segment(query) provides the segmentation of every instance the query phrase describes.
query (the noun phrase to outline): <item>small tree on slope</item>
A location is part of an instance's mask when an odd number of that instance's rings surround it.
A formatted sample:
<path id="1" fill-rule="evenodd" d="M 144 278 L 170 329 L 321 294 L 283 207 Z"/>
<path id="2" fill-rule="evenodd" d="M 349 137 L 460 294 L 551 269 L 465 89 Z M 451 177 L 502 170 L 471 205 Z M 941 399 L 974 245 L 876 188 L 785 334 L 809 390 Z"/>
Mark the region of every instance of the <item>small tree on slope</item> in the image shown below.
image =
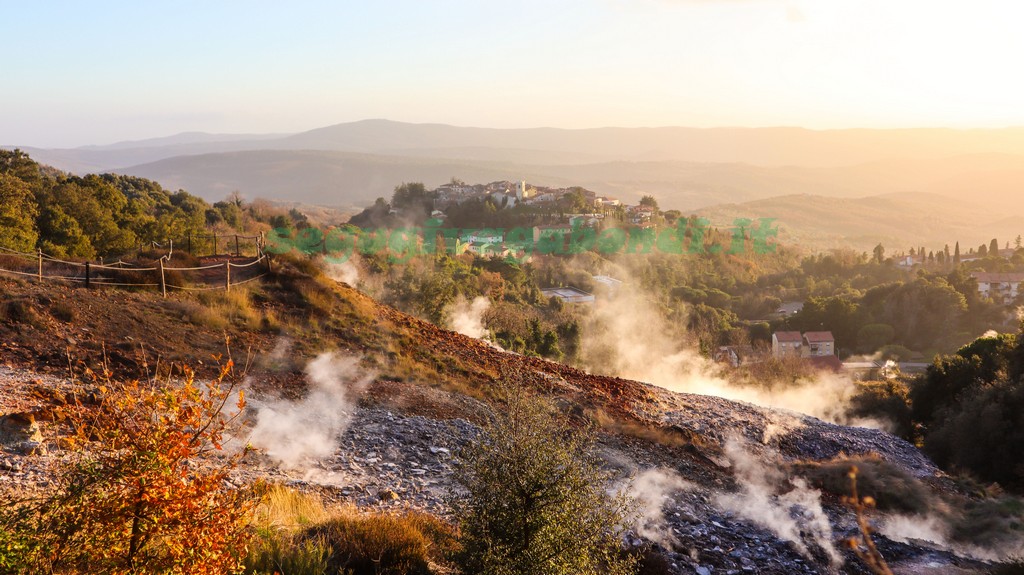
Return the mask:
<path id="1" fill-rule="evenodd" d="M 459 518 L 464 547 L 460 559 L 464 572 L 485 575 L 534 575 L 540 573 L 556 575 L 632 574 L 635 562 L 621 552 L 619 531 L 629 510 L 629 502 L 624 495 L 613 495 L 608 492 L 609 474 L 602 470 L 592 451 L 592 435 L 575 428 L 546 401 L 529 395 L 519 387 L 502 391 L 503 402 L 492 422 L 485 426 L 478 441 L 465 448 L 461 454 L 463 464 L 456 477 L 468 493 L 453 502 Z"/>

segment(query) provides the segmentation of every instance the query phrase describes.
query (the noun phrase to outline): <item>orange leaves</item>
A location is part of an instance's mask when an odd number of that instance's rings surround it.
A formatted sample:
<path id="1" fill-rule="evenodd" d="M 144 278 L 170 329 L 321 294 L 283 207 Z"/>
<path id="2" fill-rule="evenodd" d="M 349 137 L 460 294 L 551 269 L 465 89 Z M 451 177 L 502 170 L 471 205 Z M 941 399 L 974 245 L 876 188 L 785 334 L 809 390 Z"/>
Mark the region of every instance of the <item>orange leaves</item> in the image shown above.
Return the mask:
<path id="1" fill-rule="evenodd" d="M 33 523 L 24 527 L 36 534 L 35 560 L 54 570 L 68 569 L 99 573 L 172 573 L 210 575 L 231 572 L 237 567 L 248 537 L 245 527 L 257 495 L 253 488 L 226 489 L 227 479 L 243 453 L 211 458 L 205 456 L 215 450 L 223 450 L 222 439 L 234 424 L 238 414 L 224 414 L 224 408 L 234 395 L 230 362 L 225 363 L 216 380 L 197 384 L 191 371 L 180 381 L 141 382 L 106 379 L 96 390 L 98 401 L 68 405 L 65 416 L 73 432 L 64 445 L 80 452 L 57 478 L 58 488 L 52 497 L 40 504 Z M 244 397 L 239 393 L 238 408 L 244 407 Z"/>

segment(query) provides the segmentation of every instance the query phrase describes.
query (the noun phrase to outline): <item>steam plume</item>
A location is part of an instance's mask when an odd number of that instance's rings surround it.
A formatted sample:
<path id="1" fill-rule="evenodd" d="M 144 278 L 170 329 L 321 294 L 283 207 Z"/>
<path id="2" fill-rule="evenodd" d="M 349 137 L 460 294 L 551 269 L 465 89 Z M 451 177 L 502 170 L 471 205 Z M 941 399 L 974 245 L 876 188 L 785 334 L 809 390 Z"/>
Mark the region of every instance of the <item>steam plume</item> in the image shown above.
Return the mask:
<path id="1" fill-rule="evenodd" d="M 680 339 L 677 332 L 664 318 L 665 313 L 639 294 L 622 290 L 617 297 L 596 306 L 583 333 L 582 358 L 589 370 L 647 382 L 675 391 L 709 395 L 802 413 L 835 423 L 879 428 L 885 425 L 876 421 L 851 418 L 848 414 L 851 400 L 856 391 L 854 382 L 846 375 L 822 373 L 811 379 L 804 379 L 777 389 L 768 389 L 760 386 L 739 384 L 727 378 L 721 366 L 702 356 Z"/>
<path id="2" fill-rule="evenodd" d="M 256 424 L 250 439 L 252 445 L 266 450 L 266 454 L 288 469 L 302 467 L 307 461 L 326 457 L 337 449 L 340 436 L 350 422 L 355 405 L 351 397 L 373 379 L 373 374 L 363 372 L 358 365 L 358 358 L 339 356 L 333 353 L 324 353 L 307 364 L 306 373 L 310 386 L 308 396 L 298 401 L 282 400 L 256 405 L 257 413 Z"/>
<path id="3" fill-rule="evenodd" d="M 777 467 L 765 465 L 755 456 L 748 453 L 739 440 L 731 439 L 725 443 L 725 453 L 734 468 L 735 478 L 740 488 L 739 492 L 719 495 L 716 499 L 717 505 L 771 531 L 779 538 L 791 542 L 798 551 L 806 557 L 814 559 L 804 539 L 809 540 L 826 553 L 832 565 L 837 567 L 844 561 L 834 546 L 831 524 L 821 505 L 820 492 L 809 488 L 802 478 L 791 479 L 792 490 L 778 495 L 785 478 Z"/>
<path id="4" fill-rule="evenodd" d="M 483 316 L 490 306 L 490 300 L 483 296 L 478 296 L 470 302 L 461 297 L 455 302 L 452 308 L 449 321 L 449 328 L 467 336 L 479 339 L 483 338 L 488 334 L 483 322 Z"/>
<path id="5" fill-rule="evenodd" d="M 629 486 L 629 494 L 639 505 L 637 521 L 635 527 L 637 534 L 670 550 L 676 542 L 676 538 L 667 524 L 664 513 L 664 507 L 674 492 L 694 489 L 693 484 L 683 479 L 673 470 L 661 468 L 651 468 L 636 476 Z"/>
<path id="6" fill-rule="evenodd" d="M 355 288 L 358 284 L 360 279 L 360 275 L 358 267 L 353 261 L 349 260 L 339 264 L 335 263 L 326 263 L 324 267 L 325 271 L 330 278 L 336 281 L 343 282 Z"/>

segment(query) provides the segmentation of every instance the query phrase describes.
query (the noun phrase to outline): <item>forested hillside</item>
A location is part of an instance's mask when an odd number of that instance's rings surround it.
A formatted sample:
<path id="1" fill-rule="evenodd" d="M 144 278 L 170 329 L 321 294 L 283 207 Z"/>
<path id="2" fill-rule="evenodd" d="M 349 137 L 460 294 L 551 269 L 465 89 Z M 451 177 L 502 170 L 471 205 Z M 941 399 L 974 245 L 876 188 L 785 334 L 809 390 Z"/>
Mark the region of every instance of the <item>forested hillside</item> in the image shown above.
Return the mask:
<path id="1" fill-rule="evenodd" d="M 0 248 L 24 252 L 40 250 L 54 257 L 87 258 L 115 256 L 158 242 L 185 237 L 190 232 L 210 228 L 254 232 L 254 226 L 274 215 L 268 212 L 262 213 L 259 205 L 243 205 L 239 196 L 211 204 L 182 190 L 171 192 L 153 181 L 137 177 L 111 174 L 74 176 L 40 165 L 20 150 L 0 151 Z"/>

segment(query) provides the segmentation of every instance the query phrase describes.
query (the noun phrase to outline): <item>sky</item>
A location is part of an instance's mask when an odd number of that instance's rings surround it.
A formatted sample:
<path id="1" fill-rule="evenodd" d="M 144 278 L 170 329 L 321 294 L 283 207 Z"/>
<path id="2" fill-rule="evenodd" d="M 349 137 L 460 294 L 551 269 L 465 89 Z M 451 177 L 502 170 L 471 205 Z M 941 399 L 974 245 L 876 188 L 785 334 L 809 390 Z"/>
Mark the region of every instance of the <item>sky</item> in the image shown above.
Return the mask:
<path id="1" fill-rule="evenodd" d="M 1024 52 L 1024 4 L 1003 0 L 525 0 L 303 1 L 0 1 L 0 145 L 67 147 L 165 136 L 186 131 L 221 133 L 288 133 L 370 118 L 483 127 L 722 126 L 798 126 L 810 128 L 996 127 L 1024 125 L 1024 76 L 1018 63 Z"/>

